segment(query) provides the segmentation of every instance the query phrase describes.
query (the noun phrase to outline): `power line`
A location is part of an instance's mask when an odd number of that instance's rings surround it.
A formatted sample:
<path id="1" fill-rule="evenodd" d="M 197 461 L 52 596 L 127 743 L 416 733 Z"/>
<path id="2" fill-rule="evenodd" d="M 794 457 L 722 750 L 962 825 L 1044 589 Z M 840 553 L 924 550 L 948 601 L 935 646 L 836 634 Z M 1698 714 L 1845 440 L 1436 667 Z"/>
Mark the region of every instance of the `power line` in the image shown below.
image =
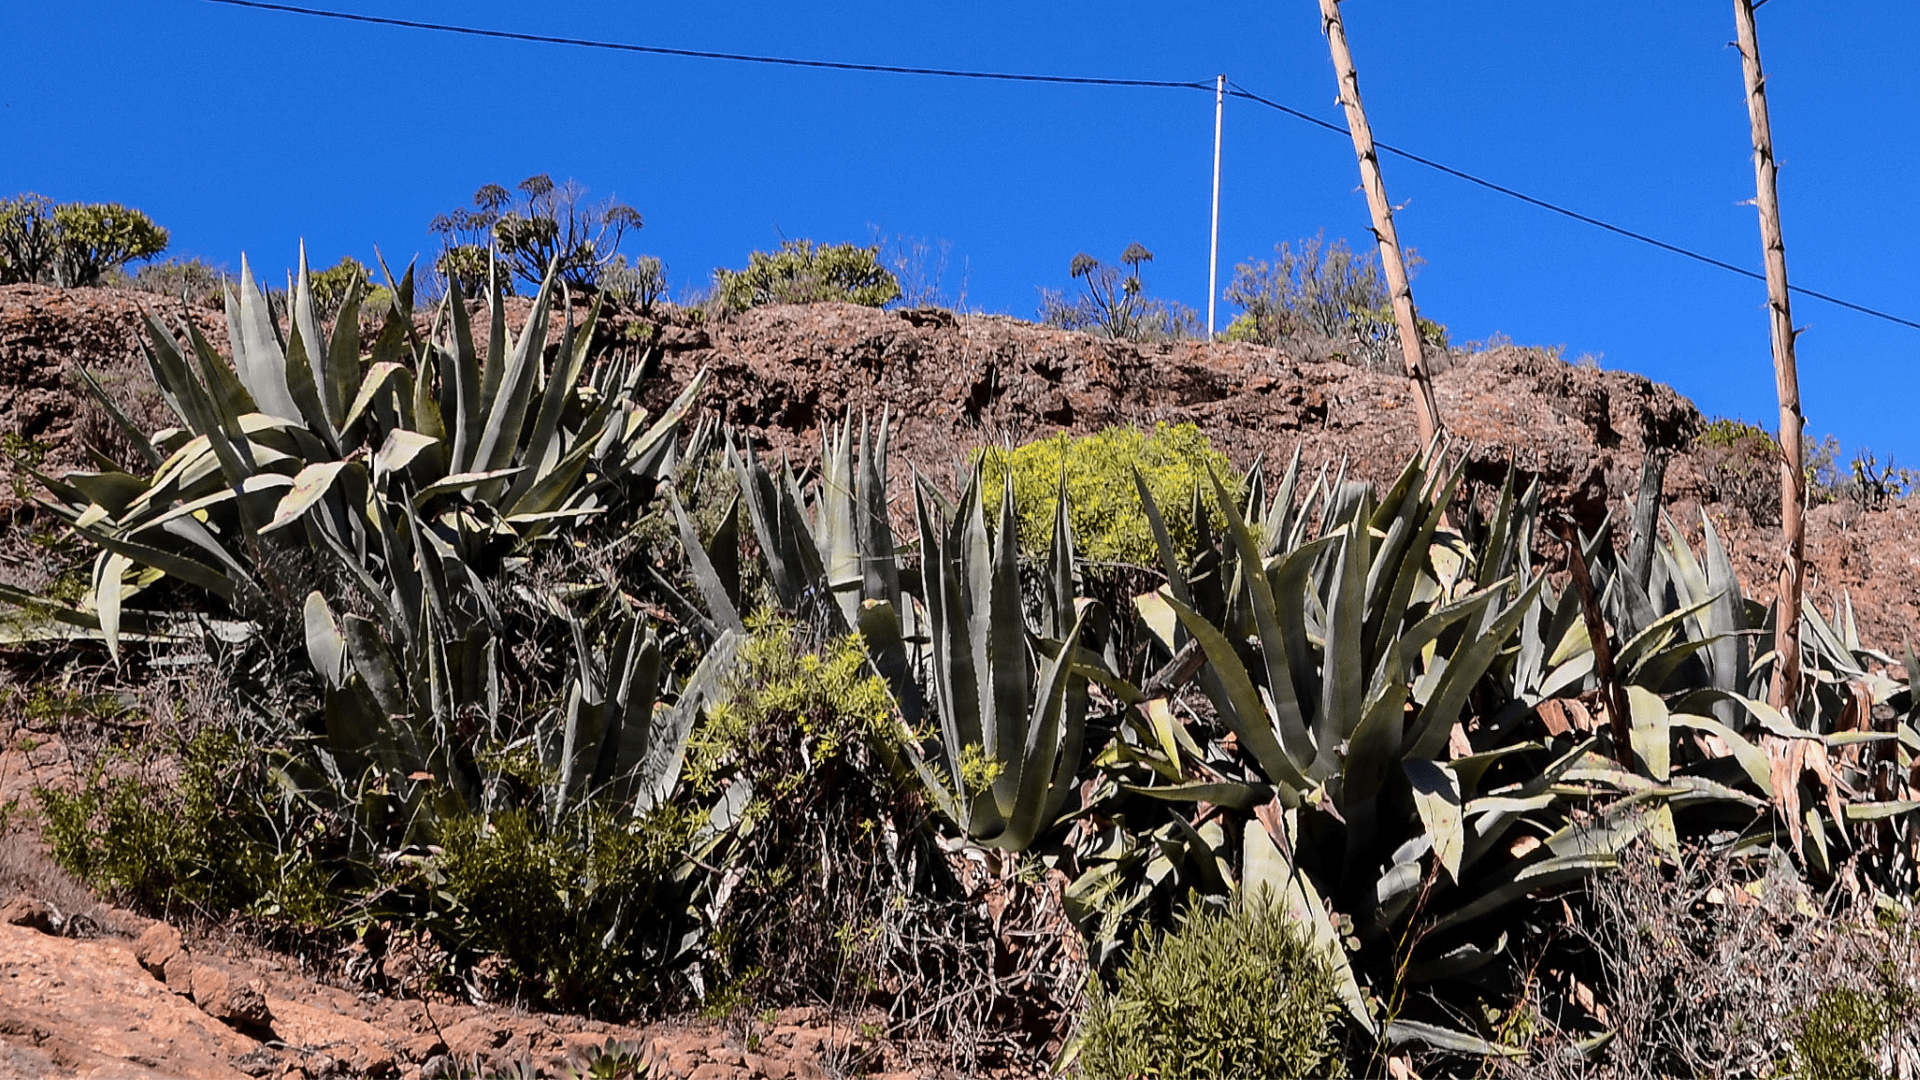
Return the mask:
<path id="1" fill-rule="evenodd" d="M 1755 280 L 1765 281 L 1764 274 L 1603 220 L 1494 182 L 1423 156 L 1376 140 L 1375 145 L 1380 150 L 1525 203 L 1644 244 Z M 1818 291 L 1795 285 L 1789 287 L 1792 292 L 1914 329 L 1920 329 L 1920 321 L 1911 320 Z M 1342 135 L 1348 134 L 1346 129 L 1330 122 L 1255 94 L 1234 83 L 1230 83 L 1230 94 Z"/>
<path id="2" fill-rule="evenodd" d="M 1150 88 L 1213 89 L 1213 81 L 1179 81 L 1063 76 L 854 63 L 662 47 L 477 28 L 343 12 L 252 0 L 205 0 L 217 4 L 353 22 L 441 32 L 477 37 L 561 45 L 634 53 L 818 69 L 1036 83 Z"/>
<path id="3" fill-rule="evenodd" d="M 1045 84 L 1172 89 L 1214 90 L 1213 80 L 1182 81 L 1069 76 L 856 63 L 653 46 L 489 29 L 368 15 L 255 0 L 205 0 L 210 3 L 365 24 L 389 26 L 484 38 L 570 46 L 632 53 L 815 69 Z M 1539 198 L 1383 142 L 1376 142 L 1377 149 L 1524 203 L 1691 260 L 1762 282 L 1763 274 Z M 1795 284 L 1791 292 L 1919 331 L 1920 322 Z M 1256 94 L 1230 81 L 1230 94 L 1343 136 L 1349 133 L 1344 127 Z"/>

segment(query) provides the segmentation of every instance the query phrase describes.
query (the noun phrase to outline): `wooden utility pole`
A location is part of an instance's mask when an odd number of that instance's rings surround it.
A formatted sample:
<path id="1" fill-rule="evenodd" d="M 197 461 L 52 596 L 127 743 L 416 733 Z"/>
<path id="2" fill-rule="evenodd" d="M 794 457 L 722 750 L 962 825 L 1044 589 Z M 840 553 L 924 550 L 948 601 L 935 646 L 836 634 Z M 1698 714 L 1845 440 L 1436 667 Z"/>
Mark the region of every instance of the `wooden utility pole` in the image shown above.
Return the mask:
<path id="1" fill-rule="evenodd" d="M 1780 427 L 1783 552 L 1778 581 L 1779 614 L 1776 623 L 1776 660 L 1770 692 L 1771 703 L 1790 718 L 1794 717 L 1801 684 L 1799 625 L 1803 593 L 1805 478 L 1803 467 L 1803 422 L 1797 378 L 1795 339 L 1777 191 L 1777 169 L 1772 142 L 1764 76 L 1757 37 L 1753 0 L 1734 0 L 1738 46 L 1741 52 L 1753 143 L 1759 222 L 1764 251 L 1773 361 L 1779 405 Z"/>
<path id="2" fill-rule="evenodd" d="M 1392 308 L 1401 343 L 1406 373 L 1415 386 L 1420 438 L 1423 446 L 1431 445 L 1442 425 L 1419 331 L 1406 266 L 1396 232 L 1376 150 L 1359 91 L 1357 72 L 1344 30 L 1337 0 L 1319 0 L 1323 22 L 1339 84 L 1340 103 L 1344 106 L 1379 247 L 1382 264 L 1390 291 Z"/>

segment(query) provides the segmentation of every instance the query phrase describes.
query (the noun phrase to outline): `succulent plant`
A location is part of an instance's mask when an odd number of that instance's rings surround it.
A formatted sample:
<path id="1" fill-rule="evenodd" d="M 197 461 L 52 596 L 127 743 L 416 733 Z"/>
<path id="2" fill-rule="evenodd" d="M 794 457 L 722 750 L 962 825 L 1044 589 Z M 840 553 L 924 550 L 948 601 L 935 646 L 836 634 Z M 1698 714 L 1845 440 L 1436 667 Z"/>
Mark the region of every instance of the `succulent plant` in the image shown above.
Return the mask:
<path id="1" fill-rule="evenodd" d="M 472 748 L 529 737 L 504 723 L 497 589 L 561 525 L 586 521 L 647 492 L 673 462 L 678 425 L 705 381 L 699 375 L 661 417 L 651 417 L 635 400 L 641 365 L 629 359 L 593 360 L 593 310 L 576 326 L 570 310 L 555 360 L 546 359 L 550 314 L 563 300 L 548 277 L 519 336 L 509 336 L 501 293 L 494 290 L 482 349 L 457 284 L 436 317 L 437 335 L 422 341 L 413 324 L 411 271 L 393 287 L 369 356 L 360 351 L 361 282 L 350 284 L 331 328 L 322 325 L 303 254 L 283 325 L 244 260 L 238 295 L 227 295 L 230 361 L 188 324 L 181 339 L 151 318 L 146 353 L 159 389 L 183 426 L 151 434 L 118 417 L 143 461 L 44 481 L 51 508 L 100 549 L 89 603 L 64 607 L 19 594 L 5 597 L 98 632 L 117 658 L 128 630 L 188 633 L 178 608 L 217 618 L 233 638 L 259 633 L 264 619 L 291 617 L 304 627 L 306 655 L 319 686 L 322 745 L 297 786 L 358 796 L 374 788 L 394 791 L 405 830 L 416 832 L 423 808 L 481 808 L 486 784 Z M 684 710 L 654 710 L 661 688 L 659 645 L 613 581 L 596 581 L 540 601 L 568 624 L 574 644 L 564 703 L 532 736 L 555 774 L 548 808 L 556 815 L 595 792 L 640 805 L 666 797 L 691 720 Z"/>
<path id="2" fill-rule="evenodd" d="M 1288 521 L 1289 507 L 1269 508 L 1261 537 L 1221 483 L 1214 492 L 1226 522 L 1228 596 L 1202 601 L 1163 532 L 1164 602 L 1207 657 L 1202 684 L 1258 782 L 1159 783 L 1164 795 L 1252 810 L 1245 838 L 1226 831 L 1216 849 L 1238 843 L 1261 880 L 1288 882 L 1290 904 L 1337 953 L 1346 1001 L 1360 1023 L 1375 1024 L 1364 990 L 1384 996 L 1396 978 L 1416 983 L 1466 975 L 1499 955 L 1508 940 L 1489 917 L 1540 891 L 1610 866 L 1619 849 L 1642 832 L 1664 791 L 1639 791 L 1589 738 L 1552 747 L 1490 723 L 1483 683 L 1512 650 L 1545 585 L 1538 577 L 1523 587 L 1511 573 L 1495 578 L 1505 539 L 1463 559 L 1460 540 L 1441 526 L 1459 475 L 1427 455 L 1411 463 L 1383 500 L 1362 484 L 1319 486 L 1319 535 L 1309 538 L 1306 513 Z M 1485 1049 L 1471 1036 L 1405 1028 L 1393 1037 L 1444 1038 Z M 1220 612 L 1223 626 L 1199 611 L 1203 602 Z"/>
<path id="3" fill-rule="evenodd" d="M 916 485 L 917 567 L 904 557 L 892 533 L 887 503 L 887 423 L 884 416 L 876 430 L 862 423 L 856 439 L 851 419 L 825 438 L 819 481 L 808 495 L 784 462 L 778 477 L 746 447 L 729 452 L 775 596 L 783 608 L 815 621 L 831 634 L 861 632 L 877 672 L 889 683 L 910 738 L 896 768 L 917 778 L 944 817 L 973 842 L 1013 851 L 1024 850 L 1043 836 L 1063 812 L 1080 768 L 1088 704 L 1086 664 L 1079 642 L 1086 604 L 1078 595 L 1073 544 L 1064 502 L 1056 506 L 1055 534 L 1039 600 L 1040 620 L 1029 626 L 1024 599 L 1013 493 L 1005 488 L 993 537 L 989 537 L 978 469 L 964 493 L 952 503 L 923 480 Z M 740 600 L 686 527 L 682 528 L 697 584 L 716 625 L 736 619 Z"/>

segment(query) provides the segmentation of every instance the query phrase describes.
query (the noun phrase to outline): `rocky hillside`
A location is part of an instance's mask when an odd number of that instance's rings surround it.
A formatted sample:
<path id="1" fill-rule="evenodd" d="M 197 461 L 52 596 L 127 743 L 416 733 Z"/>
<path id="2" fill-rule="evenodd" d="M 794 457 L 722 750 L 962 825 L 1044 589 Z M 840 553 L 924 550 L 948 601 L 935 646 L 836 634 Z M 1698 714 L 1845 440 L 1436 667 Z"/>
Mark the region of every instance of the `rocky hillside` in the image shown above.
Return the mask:
<path id="1" fill-rule="evenodd" d="M 426 983 L 407 950 L 390 950 L 376 967 L 357 943 L 337 954 L 267 953 L 221 924 L 176 930 L 104 905 L 52 863 L 36 835 L 0 825 L 0 1075 L 400 1076 L 412 1080 L 458 1074 L 479 1057 L 533 1061 L 550 1070 L 613 1037 L 646 1049 L 661 1076 L 706 1080 L 882 1073 L 922 1076 L 909 1049 L 874 1040 L 860 1017 L 822 1018 L 807 1010 L 632 1028 L 444 1000 L 383 998 L 330 986 L 340 972 L 401 989 Z M 895 451 L 917 471 L 951 485 L 972 447 L 1111 425 L 1193 421 L 1239 466 L 1292 456 L 1387 482 L 1414 451 L 1410 396 L 1402 378 L 1333 361 L 1311 341 L 1291 350 L 1221 344 L 1139 345 L 1050 330 L 1008 318 L 819 305 L 763 308 L 714 324 L 681 313 L 653 321 L 623 315 L 602 326 L 608 347 L 641 352 L 659 346 L 647 393 L 658 407 L 703 368 L 712 374 L 701 408 L 803 466 L 815 455 L 820 428 L 850 410 L 892 416 Z M 1496 486 L 1514 469 L 1542 484 L 1547 501 L 1590 527 L 1632 498 L 1648 451 L 1672 454 L 1665 491 L 1674 521 L 1694 534 L 1710 519 L 1728 540 L 1753 592 L 1767 596 L 1775 533 L 1762 507 L 1727 484 L 1713 450 L 1695 448 L 1703 418 L 1685 397 L 1638 376 L 1570 366 L 1537 351 L 1506 348 L 1455 357 L 1438 379 L 1439 403 L 1474 482 Z M 75 384 L 75 364 L 94 372 L 120 410 L 147 427 L 170 422 L 137 352 L 143 311 L 191 322 L 215 344 L 225 343 L 222 314 L 135 292 L 0 287 L 0 426 L 10 458 L 55 473 L 89 464 L 91 447 L 115 453 L 114 424 Z M 1920 499 L 1872 509 L 1843 501 L 1815 508 L 1808 540 L 1817 597 L 1851 596 L 1866 640 L 1894 651 L 1920 617 Z M 0 808 L 42 786 L 72 782 L 86 755 L 11 699 L 0 713 Z M 0 538 L 0 577 L 45 557 L 19 533 L 43 524 L 11 512 L 15 535 Z M 59 673 L 32 669 L 29 656 L 19 686 L 60 687 Z M 31 488 L 22 472 L 0 494 L 10 512 Z"/>
<path id="2" fill-rule="evenodd" d="M 1274 468 L 1300 448 L 1310 468 L 1327 462 L 1374 481 L 1389 481 L 1416 448 L 1410 394 L 1403 378 L 1325 358 L 1325 348 L 1278 349 L 1244 344 L 1136 344 L 1046 328 L 1003 316 L 959 316 L 939 310 L 884 311 L 842 304 L 766 307 L 714 323 L 678 311 L 653 320 L 620 315 L 600 329 L 610 347 L 662 350 L 650 393 L 662 405 L 702 367 L 713 374 L 702 407 L 801 464 L 816 454 L 819 428 L 848 411 L 891 414 L 894 451 L 923 474 L 950 484 L 971 448 L 1111 425 L 1193 421 L 1239 466 L 1262 456 Z M 1674 522 L 1697 539 L 1703 512 L 1725 536 L 1751 592 L 1771 594 L 1774 526 L 1725 496 L 1710 457 L 1693 446 L 1703 421 L 1695 405 L 1671 388 L 1634 374 L 1572 366 L 1538 350 L 1506 347 L 1457 357 L 1436 379 L 1441 411 L 1473 481 L 1497 486 L 1510 466 L 1543 484 L 1544 500 L 1590 527 L 1633 499 L 1644 454 L 1653 447 L 1673 455 L 1664 488 Z M 140 311 L 151 310 L 174 323 L 187 314 L 216 345 L 224 345 L 223 316 L 147 294 L 10 285 L 0 289 L 0 430 L 42 442 L 53 470 L 87 465 L 86 441 L 111 441 L 111 423 L 79 393 L 66 369 L 78 362 L 99 373 L 128 413 L 162 423 L 166 415 L 137 358 Z M 1920 508 L 1911 500 L 1869 512 L 1847 502 L 1815 507 L 1808 527 L 1813 593 L 1826 606 L 1850 596 L 1864 639 L 1896 652 L 1920 619 Z M 510 310 L 516 324 L 527 303 L 516 300 Z"/>

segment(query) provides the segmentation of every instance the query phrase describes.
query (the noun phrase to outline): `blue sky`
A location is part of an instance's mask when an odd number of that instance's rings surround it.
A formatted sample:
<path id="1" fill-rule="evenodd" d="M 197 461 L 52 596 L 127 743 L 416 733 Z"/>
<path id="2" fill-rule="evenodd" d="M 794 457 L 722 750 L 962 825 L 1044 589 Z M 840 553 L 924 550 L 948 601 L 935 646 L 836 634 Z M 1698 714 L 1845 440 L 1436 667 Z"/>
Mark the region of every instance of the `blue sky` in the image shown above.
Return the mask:
<path id="1" fill-rule="evenodd" d="M 949 244 L 948 291 L 964 282 L 969 306 L 1032 317 L 1039 286 L 1064 286 L 1076 251 L 1111 259 L 1133 240 L 1155 251 L 1148 288 L 1204 310 L 1213 100 L 1200 91 L 1037 86 L 771 68 L 466 38 L 233 9 L 196 0 L 66 0 L 0 6 L 9 64 L 0 95 L 0 195 L 31 189 L 61 200 L 116 200 L 140 207 L 173 231 L 175 252 L 281 268 L 304 237 L 316 262 L 432 254 L 426 223 L 483 185 L 545 172 L 636 205 L 648 224 L 628 247 L 664 258 L 677 292 L 785 237 L 868 241 L 876 229 Z M 1377 136 L 1451 165 L 1744 266 L 1760 267 L 1747 128 L 1729 3 L 1638 0 L 1608 5 L 1350 0 L 1344 6 Z M 340 10 L 564 36 L 871 63 L 1183 80 L 1226 74 L 1262 95 L 1339 120 L 1314 0 L 1177 5 L 1127 2 L 646 3 L 310 0 Z M 1415 298 L 1460 341 L 1501 333 L 1667 381 L 1712 413 L 1775 422 L 1762 285 L 1578 225 L 1391 157 L 1384 163 L 1403 238 L 1426 258 Z M 1920 263 L 1907 250 L 1920 219 L 1920 82 L 1907 46 L 1920 37 L 1920 7 L 1907 0 L 1780 0 L 1761 10 L 1791 270 L 1796 283 L 1920 318 Z M 1346 140 L 1244 102 L 1228 102 L 1220 270 L 1317 231 L 1364 241 L 1366 213 Z M 1920 466 L 1920 333 L 1802 298 L 1795 307 L 1808 428 Z"/>

